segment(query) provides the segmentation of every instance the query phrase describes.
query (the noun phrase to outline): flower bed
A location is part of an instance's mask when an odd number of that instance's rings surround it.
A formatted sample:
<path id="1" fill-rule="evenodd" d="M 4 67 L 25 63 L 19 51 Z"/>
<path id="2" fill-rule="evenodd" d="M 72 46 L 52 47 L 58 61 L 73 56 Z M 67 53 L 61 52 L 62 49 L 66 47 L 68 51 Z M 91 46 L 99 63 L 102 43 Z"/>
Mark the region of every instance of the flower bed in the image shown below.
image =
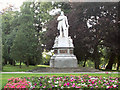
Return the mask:
<path id="1" fill-rule="evenodd" d="M 11 77 L 13 78 L 8 79 L 8 81 L 6 85 L 5 84 L 4 89 L 10 90 L 8 89 L 15 88 L 13 89 L 17 88 L 16 89 L 26 88 L 30 88 L 31 84 L 29 80 L 28 82 L 24 77 L 24 79 L 20 78 L 15 78 Z"/>
<path id="2" fill-rule="evenodd" d="M 19 79 L 20 78 L 15 79 L 17 78 L 13 78 L 9 80 L 8 81 L 8 82 L 4 88 L 9 88 L 7 87 L 11 88 L 15 87 L 16 88 L 21 88 L 19 87 L 24 88 L 22 87 L 34 89 L 35 88 L 58 88 L 62 89 L 67 88 L 102 88 L 106 89 L 111 88 L 118 89 L 118 85 L 120 82 L 119 82 L 117 77 L 109 77 L 107 78 L 99 76 L 101 77 L 84 75 L 79 76 L 75 76 L 71 75 L 72 76 L 47 76 L 41 77 L 43 76 L 37 77 L 27 77 Z M 16 84 L 15 82 L 16 80 Z M 20 83 L 21 82 L 23 83 Z"/>

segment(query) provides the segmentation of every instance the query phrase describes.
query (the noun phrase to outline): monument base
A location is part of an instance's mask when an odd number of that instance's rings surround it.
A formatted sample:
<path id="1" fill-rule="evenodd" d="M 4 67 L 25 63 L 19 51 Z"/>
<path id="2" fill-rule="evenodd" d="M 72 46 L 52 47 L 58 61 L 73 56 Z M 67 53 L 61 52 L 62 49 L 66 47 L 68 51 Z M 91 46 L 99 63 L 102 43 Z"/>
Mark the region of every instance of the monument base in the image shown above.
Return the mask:
<path id="1" fill-rule="evenodd" d="M 71 37 L 62 37 L 58 36 L 60 37 L 56 37 L 55 42 L 53 47 L 54 53 L 54 54 L 51 58 L 50 63 L 50 67 L 61 68 L 65 68 L 78 67 L 77 64 L 77 59 L 75 55 L 73 54 L 73 50 L 74 48 L 73 43 Z"/>
<path id="2" fill-rule="evenodd" d="M 51 57 L 50 63 L 50 67 L 61 68 L 66 68 L 77 67 L 77 60 L 75 56 L 73 55 L 67 55 L 63 54 L 65 55 L 55 55 Z"/>

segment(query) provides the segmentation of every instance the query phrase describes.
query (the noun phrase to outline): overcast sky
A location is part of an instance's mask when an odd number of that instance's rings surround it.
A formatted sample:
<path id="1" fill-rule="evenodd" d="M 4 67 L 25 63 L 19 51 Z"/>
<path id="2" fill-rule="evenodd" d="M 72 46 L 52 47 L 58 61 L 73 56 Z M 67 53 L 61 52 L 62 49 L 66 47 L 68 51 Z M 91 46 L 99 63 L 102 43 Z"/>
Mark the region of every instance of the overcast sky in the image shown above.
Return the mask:
<path id="1" fill-rule="evenodd" d="M 24 1 L 35 1 L 33 0 L 0 0 L 0 11 L 4 8 L 8 6 L 10 4 L 16 7 L 17 8 L 19 8 L 22 4 Z M 118 2 L 120 0 L 35 0 L 38 1 L 50 1 L 48 2 L 53 1 L 65 1 L 78 2 L 116 2 L 117 1 Z"/>
<path id="2" fill-rule="evenodd" d="M 4 8 L 6 7 L 10 4 L 16 7 L 17 8 L 18 8 L 22 5 L 23 1 L 27 1 L 25 0 L 0 0 L 0 11 Z"/>

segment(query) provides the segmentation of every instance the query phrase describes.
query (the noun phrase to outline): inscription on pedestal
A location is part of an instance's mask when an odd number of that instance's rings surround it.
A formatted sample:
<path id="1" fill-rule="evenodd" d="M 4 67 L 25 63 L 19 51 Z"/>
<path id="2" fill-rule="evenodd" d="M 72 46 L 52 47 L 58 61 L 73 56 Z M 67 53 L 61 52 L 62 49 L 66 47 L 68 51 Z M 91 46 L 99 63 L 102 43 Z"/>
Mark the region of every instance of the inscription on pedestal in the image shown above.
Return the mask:
<path id="1" fill-rule="evenodd" d="M 68 50 L 60 50 L 60 53 L 64 53 L 63 54 L 68 52 L 66 51 Z"/>
<path id="2" fill-rule="evenodd" d="M 70 50 L 70 54 L 73 54 L 73 50 Z"/>

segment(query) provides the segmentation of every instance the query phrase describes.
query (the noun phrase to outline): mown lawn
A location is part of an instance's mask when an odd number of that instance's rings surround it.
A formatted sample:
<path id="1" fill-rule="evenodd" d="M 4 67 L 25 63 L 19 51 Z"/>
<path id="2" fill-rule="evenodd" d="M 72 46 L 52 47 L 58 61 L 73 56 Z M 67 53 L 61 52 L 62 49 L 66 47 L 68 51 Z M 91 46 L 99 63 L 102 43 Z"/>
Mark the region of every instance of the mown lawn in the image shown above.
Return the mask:
<path id="1" fill-rule="evenodd" d="M 31 66 L 31 64 L 28 68 L 26 65 L 22 65 L 21 69 L 20 67 L 19 69 L 19 65 L 14 66 L 10 65 L 6 65 L 4 66 L 3 67 L 2 73 L 3 72 L 23 72 L 34 69 L 40 67 L 50 67 L 47 65 L 41 65 Z"/>
<path id="2" fill-rule="evenodd" d="M 4 85 L 8 82 L 6 81 L 12 77 L 32 77 L 33 76 L 38 77 L 47 75 L 48 76 L 54 76 L 52 75 L 59 76 L 63 76 L 76 75 L 77 76 L 87 74 L 91 76 L 96 76 L 109 77 L 109 76 L 114 77 L 118 77 L 118 74 L 107 74 L 103 73 L 99 74 L 89 73 L 79 74 L 81 73 L 53 73 L 55 74 L 51 73 L 46 73 L 48 74 L 44 73 L 46 74 L 41 74 L 33 73 L 35 74 L 29 73 L 26 73 L 22 74 L 2 74 L 2 78 L 0 78 L 2 81 L 2 87 L 3 89 Z"/>

